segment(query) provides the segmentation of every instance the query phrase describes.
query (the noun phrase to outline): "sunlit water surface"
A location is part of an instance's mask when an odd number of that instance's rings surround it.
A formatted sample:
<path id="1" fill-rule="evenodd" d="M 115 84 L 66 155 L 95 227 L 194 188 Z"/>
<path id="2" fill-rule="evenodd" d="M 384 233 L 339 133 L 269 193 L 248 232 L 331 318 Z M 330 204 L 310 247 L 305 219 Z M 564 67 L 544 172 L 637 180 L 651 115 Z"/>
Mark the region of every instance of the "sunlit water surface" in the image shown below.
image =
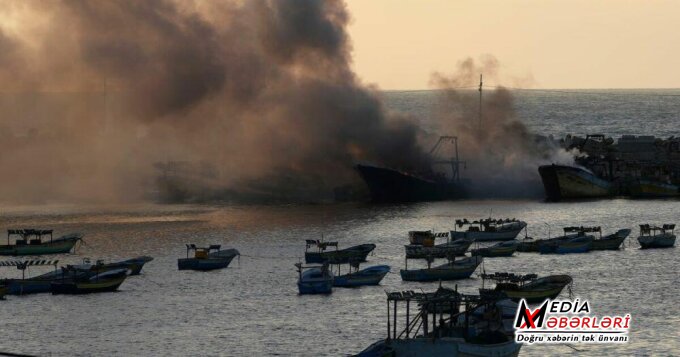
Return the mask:
<path id="1" fill-rule="evenodd" d="M 331 296 L 298 296 L 294 264 L 303 256 L 305 239 L 338 240 L 342 247 L 370 242 L 378 245 L 367 264 L 389 264 L 395 273 L 404 265 L 403 245 L 407 242 L 406 231 L 412 229 L 449 230 L 455 218 L 495 216 L 516 217 L 528 221 L 530 236 L 543 237 L 568 225 L 602 225 L 607 233 L 626 226 L 635 229 L 623 250 L 569 255 L 543 255 L 517 252 L 515 257 L 486 259 L 483 267 L 487 272 L 506 271 L 519 273 L 570 274 L 574 279 L 574 296 L 590 300 L 594 314 L 632 314 L 631 343 L 615 345 L 574 345 L 585 356 L 618 355 L 676 355 L 680 353 L 679 257 L 677 248 L 657 250 L 640 250 L 636 240 L 638 223 L 678 222 L 678 201 L 607 200 L 603 201 L 552 204 L 532 201 L 469 201 L 395 205 L 368 205 L 358 204 L 261 207 L 166 206 L 90 207 L 48 206 L 44 207 L 4 207 L 0 216 L 1 228 L 28 227 L 54 228 L 57 233 L 84 232 L 86 244 L 78 248 L 77 253 L 57 257 L 64 263 L 79 263 L 84 257 L 118 259 L 147 254 L 155 257 L 140 276 L 128 278 L 118 292 L 83 296 L 52 296 L 47 294 L 10 298 L 0 302 L 0 351 L 56 356 L 79 355 L 204 355 L 247 356 L 260 355 L 335 356 L 358 352 L 386 334 L 385 290 L 435 290 L 437 283 L 404 283 L 397 274 L 388 274 L 381 286 L 334 290 Z M 218 244 L 239 249 L 243 256 L 225 270 L 203 273 L 177 270 L 176 259 L 185 255 L 184 243 Z M 573 353 L 571 347 L 559 346 L 524 346 L 522 356 L 540 356 Z M 472 294 L 481 286 L 480 270 L 470 279 L 444 284 Z M 2 267 L 1 276 L 17 276 L 18 270 Z M 45 271 L 34 267 L 34 275 Z"/>

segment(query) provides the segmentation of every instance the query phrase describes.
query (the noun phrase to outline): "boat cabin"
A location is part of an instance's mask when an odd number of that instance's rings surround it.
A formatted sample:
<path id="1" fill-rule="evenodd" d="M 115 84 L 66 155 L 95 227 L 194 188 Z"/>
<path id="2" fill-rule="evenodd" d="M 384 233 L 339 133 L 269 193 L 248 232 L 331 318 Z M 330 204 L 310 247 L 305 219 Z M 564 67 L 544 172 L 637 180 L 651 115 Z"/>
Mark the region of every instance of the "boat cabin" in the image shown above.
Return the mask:
<path id="1" fill-rule="evenodd" d="M 579 236 L 583 236 L 587 234 L 585 233 L 599 233 L 600 237 L 602 236 L 602 232 L 601 227 L 597 226 L 587 227 L 582 226 L 578 227 L 579 226 L 575 226 L 571 227 L 565 227 L 563 228 L 565 236 L 569 234 L 576 234 Z"/>
<path id="2" fill-rule="evenodd" d="M 7 245 L 10 245 L 10 241 L 12 236 L 16 236 L 15 245 L 39 245 L 43 243 L 43 237 L 49 236 L 49 241 L 52 242 L 53 238 L 53 230 L 27 229 L 9 229 L 7 236 Z"/>
<path id="3" fill-rule="evenodd" d="M 674 234 L 675 224 L 663 224 L 661 227 L 657 226 L 651 226 L 648 224 L 640 224 L 640 236 L 654 236 L 660 234 L 666 234 L 664 233 Z"/>
<path id="4" fill-rule="evenodd" d="M 336 250 L 338 250 L 338 242 L 323 242 L 319 240 L 308 240 L 310 239 L 306 240 L 306 247 L 305 252 L 306 252 L 312 247 L 316 246 L 318 252 L 322 252 L 329 248 L 330 247 L 335 247 Z"/>
<path id="5" fill-rule="evenodd" d="M 194 244 L 186 244 L 187 252 L 187 258 L 189 258 L 190 252 L 193 251 L 195 259 L 208 259 L 210 254 L 214 252 L 219 252 L 221 248 L 221 245 L 211 245 L 207 247 L 199 247 Z"/>

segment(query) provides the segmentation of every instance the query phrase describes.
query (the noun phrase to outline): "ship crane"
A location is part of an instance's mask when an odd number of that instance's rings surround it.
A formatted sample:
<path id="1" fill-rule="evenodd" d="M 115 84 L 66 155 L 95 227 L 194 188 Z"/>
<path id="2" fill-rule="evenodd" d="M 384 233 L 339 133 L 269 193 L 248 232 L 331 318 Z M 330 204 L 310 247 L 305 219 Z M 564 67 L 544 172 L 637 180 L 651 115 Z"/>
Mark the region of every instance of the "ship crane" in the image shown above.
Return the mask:
<path id="1" fill-rule="evenodd" d="M 460 165 L 462 164 L 465 169 L 466 165 L 465 161 L 460 161 L 458 151 L 458 138 L 455 136 L 441 136 L 437 142 L 430 151 L 430 156 L 435 157 L 437 153 L 444 143 L 449 143 L 453 144 L 454 148 L 454 157 L 450 160 L 434 160 L 433 164 L 451 165 L 452 175 L 452 181 L 459 182 L 460 180 Z"/>

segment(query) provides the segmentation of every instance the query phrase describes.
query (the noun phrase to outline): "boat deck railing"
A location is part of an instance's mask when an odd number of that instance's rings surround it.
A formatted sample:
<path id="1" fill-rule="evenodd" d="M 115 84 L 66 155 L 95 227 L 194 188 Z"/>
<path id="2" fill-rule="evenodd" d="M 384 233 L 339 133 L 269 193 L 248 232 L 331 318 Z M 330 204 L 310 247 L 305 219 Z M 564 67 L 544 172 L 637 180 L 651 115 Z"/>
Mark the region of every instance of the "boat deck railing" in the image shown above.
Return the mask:
<path id="1" fill-rule="evenodd" d="M 419 335 L 436 338 L 441 336 L 441 331 L 451 331 L 455 327 L 460 316 L 465 316 L 464 323 L 468 326 L 468 314 L 482 305 L 495 304 L 498 298 L 476 295 L 467 295 L 458 293 L 456 289 L 441 288 L 431 293 L 410 291 L 386 292 L 387 298 L 387 340 L 394 339 L 411 338 Z M 398 303 L 405 304 L 405 327 L 398 329 Z M 411 314 L 411 302 L 416 303 L 415 314 Z M 467 334 L 467 327 L 463 330 L 463 335 Z"/>
<path id="2" fill-rule="evenodd" d="M 53 230 L 31 229 L 7 229 L 7 244 L 10 245 L 10 238 L 13 234 L 22 238 L 20 239 L 16 238 L 15 244 L 19 245 L 30 244 L 38 244 L 42 243 L 42 237 L 49 235 L 51 242 L 53 239 Z M 31 237 L 35 237 L 35 239 L 31 239 Z"/>

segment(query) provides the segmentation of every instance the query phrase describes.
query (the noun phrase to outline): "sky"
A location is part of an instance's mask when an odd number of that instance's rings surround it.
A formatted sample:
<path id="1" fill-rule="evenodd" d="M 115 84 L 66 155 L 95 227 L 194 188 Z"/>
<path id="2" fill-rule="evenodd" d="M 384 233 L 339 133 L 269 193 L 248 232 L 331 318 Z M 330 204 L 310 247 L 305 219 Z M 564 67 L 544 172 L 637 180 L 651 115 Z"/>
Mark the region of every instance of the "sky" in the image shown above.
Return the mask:
<path id="1" fill-rule="evenodd" d="M 430 89 L 430 79 L 433 72 L 449 73 L 454 71 L 457 63 L 469 57 L 476 59 L 491 55 L 500 62 L 501 82 L 488 84 L 537 88 L 680 88 L 680 1 L 640 0 L 476 0 L 346 0 L 352 19 L 349 30 L 353 44 L 353 67 L 362 80 L 385 90 L 410 89 Z"/>

